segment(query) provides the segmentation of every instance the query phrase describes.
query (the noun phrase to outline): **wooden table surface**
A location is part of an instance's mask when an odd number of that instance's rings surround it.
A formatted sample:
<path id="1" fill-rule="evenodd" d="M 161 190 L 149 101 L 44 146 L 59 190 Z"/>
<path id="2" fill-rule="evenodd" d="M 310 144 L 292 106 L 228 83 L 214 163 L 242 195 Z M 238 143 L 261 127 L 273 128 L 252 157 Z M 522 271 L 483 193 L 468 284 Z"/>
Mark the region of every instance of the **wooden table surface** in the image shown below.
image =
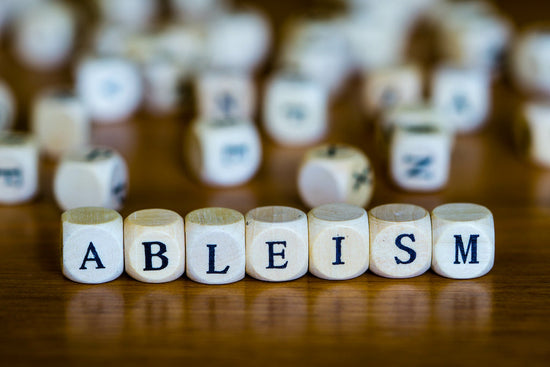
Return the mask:
<path id="1" fill-rule="evenodd" d="M 389 184 L 380 156 L 375 149 L 371 123 L 360 112 L 357 80 L 352 82 L 335 100 L 331 112 L 332 127 L 328 141 L 353 143 L 365 151 L 374 163 L 377 176 L 374 198 L 368 207 L 391 202 L 415 203 L 430 210 L 439 204 L 458 201 L 475 202 L 489 207 L 495 216 L 496 258 L 493 270 L 482 278 L 471 280 L 449 280 L 430 272 L 416 278 L 401 280 L 384 279 L 369 272 L 353 280 L 337 282 L 321 280 L 309 275 L 292 282 L 272 284 L 248 278 L 235 284 L 220 286 L 199 285 L 186 278 L 165 284 L 144 284 L 125 276 L 103 285 L 80 285 L 63 278 L 60 267 L 60 213 L 52 196 L 52 180 L 55 163 L 47 160 L 42 163 L 40 195 L 32 204 L 0 207 L 0 365 L 84 364 L 225 365 L 459 365 L 471 364 L 520 365 L 548 365 L 550 347 L 550 171 L 532 166 L 518 157 L 512 148 L 511 127 L 513 112 L 521 97 L 507 84 L 499 81 L 494 89 L 495 105 L 490 123 L 482 132 L 457 138 L 449 185 L 438 194 L 413 194 L 400 191 Z M 182 134 L 189 118 L 157 118 L 143 112 L 125 124 L 94 127 L 93 142 L 117 148 L 127 159 L 130 170 L 129 200 L 121 213 L 124 217 L 138 209 L 158 207 L 175 210 L 183 215 L 196 208 L 221 205 L 245 212 L 261 205 L 287 205 L 307 210 L 299 199 L 295 183 L 297 166 L 305 149 L 280 148 L 264 137 L 264 162 L 258 175 L 247 185 L 229 189 L 209 189 L 189 180 L 181 162 Z M 35 74 L 18 65 L 5 50 L 0 56 L 0 76 L 11 83 L 18 97 L 20 110 L 18 128 L 26 128 L 30 100 L 42 86 L 71 82 L 69 71 Z M 502 3 L 520 25 L 537 18 L 537 8 L 527 8 L 511 0 Z M 281 21 L 291 2 L 282 9 L 275 0 L 264 3 L 276 21 Z"/>

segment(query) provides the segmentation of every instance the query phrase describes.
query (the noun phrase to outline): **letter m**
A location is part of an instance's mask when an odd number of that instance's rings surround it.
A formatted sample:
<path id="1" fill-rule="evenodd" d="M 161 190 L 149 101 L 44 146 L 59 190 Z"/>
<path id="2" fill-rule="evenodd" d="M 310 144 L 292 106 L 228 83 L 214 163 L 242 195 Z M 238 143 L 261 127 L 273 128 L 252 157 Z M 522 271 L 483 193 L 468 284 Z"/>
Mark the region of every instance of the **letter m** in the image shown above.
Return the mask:
<path id="1" fill-rule="evenodd" d="M 462 260 L 462 263 L 466 263 L 471 250 L 471 259 L 470 264 L 478 264 L 477 257 L 477 241 L 479 234 L 470 235 L 468 244 L 466 250 L 464 248 L 464 244 L 461 235 L 454 235 L 455 239 L 455 259 L 454 264 L 460 264 L 459 257 L 459 253 Z"/>

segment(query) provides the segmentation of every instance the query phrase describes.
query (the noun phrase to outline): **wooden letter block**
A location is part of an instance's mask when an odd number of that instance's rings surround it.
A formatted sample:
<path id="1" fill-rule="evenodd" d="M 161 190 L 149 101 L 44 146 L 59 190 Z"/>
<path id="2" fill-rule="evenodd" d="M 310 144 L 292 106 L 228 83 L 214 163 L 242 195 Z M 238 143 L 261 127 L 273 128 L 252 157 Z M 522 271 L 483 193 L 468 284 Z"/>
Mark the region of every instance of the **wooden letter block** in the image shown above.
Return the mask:
<path id="1" fill-rule="evenodd" d="M 190 127 L 188 132 L 184 158 L 190 170 L 201 182 L 214 186 L 233 186 L 243 184 L 252 178 L 257 171 L 261 162 L 262 150 L 260 137 L 256 127 L 253 123 L 247 120 L 224 119 L 220 120 L 196 120 Z"/>
<path id="2" fill-rule="evenodd" d="M 545 95 L 546 97 L 550 95 L 550 72 L 548 65 L 550 62 L 550 31 L 546 28 L 534 28 L 518 36 L 513 50 L 512 57 L 513 74 L 515 81 L 524 91 L 532 93 Z"/>
<path id="3" fill-rule="evenodd" d="M 372 195 L 374 183 L 374 174 L 370 162 L 363 152 L 353 146 L 339 145 L 324 145 L 313 148 L 307 151 L 300 166 L 298 176 L 298 189 L 301 197 L 305 204 L 312 207 L 330 203 L 346 203 L 361 206 L 367 205 Z"/>
<path id="4" fill-rule="evenodd" d="M 426 210 L 416 205 L 402 204 L 388 204 L 373 208 L 369 213 L 370 239 L 370 270 L 377 275 L 390 278 L 408 278 L 417 276 L 422 274 L 430 268 L 432 255 L 432 236 L 430 216 Z"/>
<path id="5" fill-rule="evenodd" d="M 367 212 L 363 208 L 347 204 L 340 203 L 322 205 L 313 209 L 308 213 L 309 235 L 309 272 L 318 277 L 331 280 L 342 280 L 354 278 L 362 274 L 367 270 L 369 263 L 369 228 Z"/>
<path id="6" fill-rule="evenodd" d="M 243 215 L 235 210 L 223 208 L 205 208 L 193 211 L 185 216 L 186 229 L 187 263 L 186 273 L 189 278 L 197 282 L 208 284 L 225 284 L 235 282 L 244 278 L 246 261 L 245 252 L 245 224 Z"/>
<path id="7" fill-rule="evenodd" d="M 7 132 L 0 132 L 0 204 L 14 204 L 24 202 L 33 198 L 37 192 L 38 184 L 38 148 L 33 138 L 25 133 L 5 131 Z"/>
<path id="8" fill-rule="evenodd" d="M 550 136 L 550 103 L 545 102 L 531 101 L 523 104 L 520 108 L 515 126 L 515 137 L 518 148 L 522 153 L 526 155 L 528 159 L 535 163 L 546 167 L 550 167 L 550 145 L 546 136 Z"/>
<path id="9" fill-rule="evenodd" d="M 128 275 L 140 281 L 150 283 L 161 283 L 173 281 L 181 276 L 185 269 L 185 238 L 183 217 L 173 211 L 162 209 L 147 209 L 134 212 L 127 217 L 124 222 L 124 244 L 125 270 Z"/>
<path id="10" fill-rule="evenodd" d="M 495 242 L 494 225 L 492 213 L 487 208 L 480 205 L 465 203 L 451 203 L 436 207 L 432 212 L 433 244 L 433 251 L 432 268 L 436 273 L 445 277 L 457 279 L 467 279 L 479 277 L 488 273 L 494 265 Z"/>
<path id="11" fill-rule="evenodd" d="M 306 274 L 308 269 L 308 234 L 307 215 L 300 210 L 288 207 L 274 206 L 255 208 L 246 214 L 246 270 L 247 274 L 259 280 L 277 282 L 294 280 Z"/>
<path id="12" fill-rule="evenodd" d="M 97 206 L 114 209 L 120 209 L 125 201 L 128 183 L 128 175 L 126 163 L 122 157 L 114 149 L 103 147 L 90 147 L 67 153 L 62 158 L 56 170 L 54 180 L 54 195 L 59 206 L 65 210 L 85 206 Z"/>
<path id="13" fill-rule="evenodd" d="M 34 104 L 32 119 L 32 128 L 41 150 L 51 156 L 55 157 L 72 150 L 86 146 L 90 139 L 90 122 L 88 114 L 80 99 L 70 91 L 58 89 L 45 92 L 38 97 Z"/>
<path id="14" fill-rule="evenodd" d="M 282 145 L 295 146 L 311 144 L 316 142 L 323 138 L 327 131 L 327 111 L 328 97 L 324 88 L 314 80 L 294 74 L 276 74 L 269 82 L 264 101 L 264 124 L 266 131 L 273 140 Z"/>
<path id="15" fill-rule="evenodd" d="M 122 217 L 114 210 L 96 207 L 83 207 L 66 211 L 62 215 L 62 260 L 63 274 L 68 278 L 76 282 L 94 284 L 108 282 L 117 278 L 122 274 L 124 267 L 123 238 L 123 224 Z"/>
<path id="16" fill-rule="evenodd" d="M 10 87 L 4 82 L 0 79 L 0 131 L 8 129 L 12 127 L 15 116 L 16 109 L 15 100 L 12 92 Z"/>

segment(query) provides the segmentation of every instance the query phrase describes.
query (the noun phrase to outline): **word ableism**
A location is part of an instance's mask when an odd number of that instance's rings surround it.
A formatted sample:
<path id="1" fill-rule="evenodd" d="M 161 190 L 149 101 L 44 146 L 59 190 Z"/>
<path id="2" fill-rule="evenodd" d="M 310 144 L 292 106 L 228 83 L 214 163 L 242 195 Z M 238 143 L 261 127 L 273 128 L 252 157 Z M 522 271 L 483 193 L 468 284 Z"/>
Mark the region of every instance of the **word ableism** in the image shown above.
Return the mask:
<path id="1" fill-rule="evenodd" d="M 469 279 L 483 276 L 490 271 L 494 263 L 495 241 L 493 215 L 487 208 L 476 204 L 454 203 L 438 206 L 430 213 L 420 206 L 406 204 L 389 204 L 376 207 L 368 211 L 360 207 L 342 203 L 321 205 L 306 213 L 294 208 L 279 206 L 260 207 L 252 210 L 244 216 L 237 211 L 225 208 L 206 208 L 193 211 L 184 218 L 171 210 L 157 209 L 140 210 L 129 215 L 125 220 L 115 210 L 95 207 L 82 207 L 69 210 L 62 214 L 62 261 L 63 275 L 78 283 L 103 283 L 116 279 L 125 270 L 128 275 L 142 282 L 161 283 L 176 280 L 186 273 L 191 280 L 206 284 L 226 284 L 242 280 L 246 274 L 260 280 L 272 282 L 292 281 L 309 272 L 322 279 L 343 280 L 358 277 L 370 269 L 375 274 L 389 278 L 407 278 L 419 276 L 431 268 L 439 275 L 454 279 Z"/>

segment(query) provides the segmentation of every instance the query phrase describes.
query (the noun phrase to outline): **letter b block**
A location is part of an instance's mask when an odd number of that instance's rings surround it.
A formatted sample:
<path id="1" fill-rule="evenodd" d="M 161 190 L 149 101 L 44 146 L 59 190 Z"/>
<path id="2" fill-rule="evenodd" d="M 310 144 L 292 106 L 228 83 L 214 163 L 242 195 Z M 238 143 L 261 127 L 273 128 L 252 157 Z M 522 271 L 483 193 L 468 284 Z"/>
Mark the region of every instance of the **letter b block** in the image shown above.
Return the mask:
<path id="1" fill-rule="evenodd" d="M 76 282 L 94 284 L 107 282 L 115 279 L 121 275 L 124 267 L 123 242 L 123 228 L 122 217 L 114 210 L 96 207 L 84 207 L 66 211 L 62 215 L 62 266 L 63 274 L 68 278 Z"/>
<path id="2" fill-rule="evenodd" d="M 172 281 L 178 278 L 183 274 L 185 267 L 185 239 L 183 218 L 173 211 L 161 209 L 149 209 L 135 212 L 128 216 L 124 221 L 125 269 L 128 275 L 142 282 L 155 283 L 160 283 Z"/>
<path id="3" fill-rule="evenodd" d="M 486 208 L 480 205 L 465 203 L 452 203 L 436 207 L 432 212 L 433 240 L 433 252 L 432 267 L 435 272 L 445 277 L 457 279 L 467 279 L 479 277 L 488 273 L 492 268 L 494 261 L 495 244 L 494 225 L 492 213 Z"/>
<path id="4" fill-rule="evenodd" d="M 223 208 L 206 208 L 193 211 L 186 216 L 187 272 L 187 276 L 194 281 L 207 284 L 225 284 L 235 282 L 244 278 L 245 274 L 245 225 L 243 215 L 235 210 Z"/>
<path id="5" fill-rule="evenodd" d="M 371 243 L 370 254 L 370 268 L 373 273 L 387 278 L 405 278 L 414 277 L 422 274 L 430 268 L 432 253 L 432 236 L 430 216 L 426 210 L 416 205 L 402 204 L 388 204 L 373 208 L 369 213 L 370 239 Z"/>
<path id="6" fill-rule="evenodd" d="M 276 282 L 293 280 L 305 275 L 308 269 L 308 227 L 306 214 L 295 208 L 276 206 L 255 208 L 246 214 L 246 270 L 247 274 L 259 280 Z"/>

